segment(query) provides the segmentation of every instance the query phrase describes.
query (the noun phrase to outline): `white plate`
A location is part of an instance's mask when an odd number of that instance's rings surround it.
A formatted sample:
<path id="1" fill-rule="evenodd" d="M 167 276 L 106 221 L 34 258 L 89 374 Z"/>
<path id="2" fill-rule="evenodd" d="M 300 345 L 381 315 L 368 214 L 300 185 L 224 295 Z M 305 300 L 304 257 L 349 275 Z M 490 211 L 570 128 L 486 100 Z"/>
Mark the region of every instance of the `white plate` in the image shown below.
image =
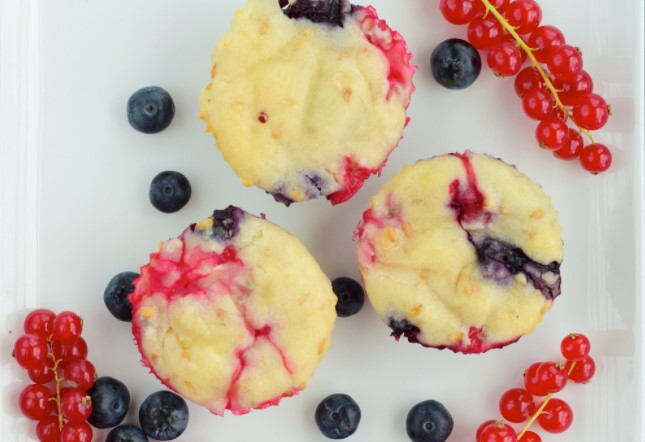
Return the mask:
<path id="1" fill-rule="evenodd" d="M 272 408 L 242 416 L 217 417 L 192 406 L 190 426 L 179 441 L 324 441 L 313 422 L 313 411 L 320 398 L 337 391 L 351 394 L 362 407 L 363 419 L 354 441 L 405 441 L 405 414 L 414 403 L 429 398 L 441 400 L 454 415 L 453 441 L 473 440 L 476 427 L 485 420 L 498 417 L 496 403 L 503 390 L 522 385 L 522 371 L 533 361 L 557 359 L 560 339 L 572 330 L 589 334 L 599 371 L 590 385 L 570 385 L 560 395 L 572 404 L 576 419 L 564 435 L 545 435 L 543 440 L 644 442 L 643 335 L 643 0 L 541 0 L 545 22 L 561 27 L 568 41 L 583 48 L 585 65 L 595 81 L 595 88 L 612 103 L 614 116 L 596 138 L 612 147 L 616 160 L 608 173 L 592 177 L 575 164 L 559 161 L 537 147 L 533 138 L 534 123 L 523 115 L 510 79 L 496 79 L 486 67 L 475 85 L 461 92 L 443 89 L 429 77 L 428 55 L 442 39 L 465 36 L 465 28 L 446 24 L 438 12 L 438 0 L 372 1 L 382 16 L 407 39 L 419 68 L 406 135 L 379 179 L 371 179 L 351 202 L 332 208 L 324 199 L 284 208 L 258 189 L 245 189 L 219 156 L 198 115 L 197 97 L 209 77 L 209 54 L 242 1 L 199 1 L 0 0 L 0 138 L 1 218 L 2 386 L 1 441 L 27 440 L 34 435 L 34 423 L 21 418 L 15 401 L 27 378 L 9 356 L 27 308 L 71 309 L 84 316 L 90 355 L 100 373 L 122 379 L 131 389 L 133 402 L 127 422 L 136 424 L 136 409 L 145 396 L 162 387 L 141 365 L 127 325 L 112 318 L 102 304 L 102 292 L 111 275 L 124 270 L 137 270 L 159 241 L 178 234 L 187 225 L 232 202 L 256 214 L 261 212 L 302 238 L 331 278 L 341 275 L 358 276 L 351 234 L 372 193 L 404 164 L 439 153 L 472 149 L 501 157 L 541 183 L 561 213 L 566 256 L 562 269 L 563 293 L 534 333 L 508 348 L 470 357 L 394 341 L 368 305 L 358 316 L 337 320 L 332 346 L 306 391 Z M 148 84 L 166 87 L 176 100 L 177 116 L 168 130 L 155 136 L 138 134 L 127 125 L 124 103 L 133 91 Z M 193 183 L 194 197 L 185 209 L 174 215 L 161 215 L 146 201 L 149 179 L 164 168 L 183 171 Z"/>

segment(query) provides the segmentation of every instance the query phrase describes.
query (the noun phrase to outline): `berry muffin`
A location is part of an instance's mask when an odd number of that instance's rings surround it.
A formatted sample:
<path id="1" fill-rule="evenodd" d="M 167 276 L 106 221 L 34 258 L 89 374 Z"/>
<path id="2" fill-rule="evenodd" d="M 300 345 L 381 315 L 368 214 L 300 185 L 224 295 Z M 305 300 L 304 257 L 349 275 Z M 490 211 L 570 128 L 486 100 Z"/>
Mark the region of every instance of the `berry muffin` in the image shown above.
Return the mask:
<path id="1" fill-rule="evenodd" d="M 466 353 L 479 353 L 514 342 L 534 329 L 560 292 L 560 266 L 563 256 L 563 246 L 557 212 L 542 189 L 514 167 L 487 155 L 468 152 L 440 156 L 407 166 L 395 176 L 372 198 L 370 208 L 365 212 L 357 230 L 359 266 L 369 300 L 383 321 L 391 327 L 396 338 L 404 336 L 411 342 Z"/>
<path id="2" fill-rule="evenodd" d="M 284 204 L 325 196 L 334 205 L 350 199 L 370 175 L 379 173 L 390 153 L 398 143 L 407 122 L 406 111 L 414 88 L 412 78 L 416 67 L 411 64 L 411 56 L 401 35 L 389 28 L 372 7 L 353 6 L 344 0 L 248 0 L 246 6 L 237 12 L 231 27 L 218 44 L 212 57 L 211 81 L 200 96 L 201 117 L 206 123 L 206 130 L 213 134 L 220 152 L 246 186 L 259 186 Z"/>
<path id="3" fill-rule="evenodd" d="M 305 387 L 328 347 L 335 318 L 335 297 L 329 280 L 299 240 L 276 225 L 231 206 L 187 228 L 179 237 L 162 243 L 156 253 L 151 254 L 149 263 L 142 268 L 130 298 L 133 306 L 133 333 L 144 363 L 167 386 L 188 399 L 221 416 L 227 408 L 235 415 L 277 404 L 281 398 L 294 395 Z"/>

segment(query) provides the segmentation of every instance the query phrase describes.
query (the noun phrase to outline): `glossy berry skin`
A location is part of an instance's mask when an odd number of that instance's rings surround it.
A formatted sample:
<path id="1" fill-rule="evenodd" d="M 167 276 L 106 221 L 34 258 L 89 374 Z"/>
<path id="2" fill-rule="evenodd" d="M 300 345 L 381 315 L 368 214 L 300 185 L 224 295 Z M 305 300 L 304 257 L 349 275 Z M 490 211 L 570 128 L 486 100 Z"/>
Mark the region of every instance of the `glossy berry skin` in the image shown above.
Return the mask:
<path id="1" fill-rule="evenodd" d="M 91 398 L 93 406 L 92 412 L 87 421 L 97 428 L 101 429 L 114 427 L 120 424 L 125 417 L 128 411 L 130 403 L 130 394 L 125 384 L 111 377 L 105 376 L 97 379 L 91 389 L 89 389 L 88 394 Z"/>
<path id="2" fill-rule="evenodd" d="M 22 414 L 26 417 L 33 420 L 40 420 L 50 415 L 55 409 L 55 403 L 49 399 L 53 397 L 50 389 L 46 386 L 38 384 L 32 384 L 23 389 L 19 397 L 19 404 Z"/>
<path id="3" fill-rule="evenodd" d="M 526 431 L 522 436 L 522 437 L 518 439 L 518 442 L 542 442 L 542 438 L 537 434 L 532 431 Z"/>
<path id="4" fill-rule="evenodd" d="M 169 391 L 162 390 L 151 394 L 141 404 L 139 410 L 139 422 L 144 433 L 150 438 L 162 441 L 172 440 L 178 437 L 184 432 L 187 427 L 189 419 L 189 412 L 188 407 L 184 399 L 176 394 Z"/>
<path id="5" fill-rule="evenodd" d="M 537 69 L 531 66 L 523 69 L 515 76 L 514 83 L 514 88 L 517 95 L 521 98 L 531 89 L 546 89 L 546 84 Z"/>
<path id="6" fill-rule="evenodd" d="M 510 426 L 500 421 L 496 421 L 483 429 L 477 442 L 517 442 L 517 436 L 515 430 Z"/>
<path id="7" fill-rule="evenodd" d="M 584 142 L 581 135 L 579 131 L 569 127 L 569 134 L 568 139 L 564 146 L 561 148 L 553 151 L 553 155 L 558 158 L 564 160 L 571 160 L 575 159 L 579 157 L 584 147 Z"/>
<path id="8" fill-rule="evenodd" d="M 440 10 L 445 19 L 452 24 L 462 25 L 467 23 L 474 19 L 477 13 L 476 5 L 480 0 L 440 0 Z"/>
<path id="9" fill-rule="evenodd" d="M 359 425 L 361 418 L 361 411 L 359 406 L 350 395 L 338 393 L 327 396 L 321 401 L 316 408 L 314 415 L 315 421 L 321 433 L 326 437 L 332 439 L 344 439 L 355 433 Z"/>
<path id="10" fill-rule="evenodd" d="M 546 63 L 550 73 L 557 79 L 564 80 L 572 80 L 583 69 L 583 61 L 581 53 L 573 46 L 567 44 L 563 44 L 551 49 L 548 54 Z"/>
<path id="11" fill-rule="evenodd" d="M 572 117 L 578 125 L 587 130 L 595 130 L 599 129 L 605 125 L 609 118 L 609 108 L 603 97 L 594 93 L 592 93 L 579 97 L 574 106 L 572 112 Z"/>
<path id="12" fill-rule="evenodd" d="M 536 30 L 540 24 L 542 17 L 542 10 L 538 3 L 533 0 L 516 0 L 511 2 L 504 13 L 504 15 L 508 22 L 514 27 L 516 32 L 520 35 L 528 34 Z"/>
<path id="13" fill-rule="evenodd" d="M 65 344 L 69 344 L 73 342 L 81 336 L 83 325 L 82 319 L 77 314 L 70 311 L 65 311 L 58 314 L 54 320 L 53 327 L 53 338 L 59 342 Z"/>
<path id="14" fill-rule="evenodd" d="M 491 16 L 478 16 L 469 23 L 467 29 L 467 37 L 469 42 L 478 50 L 486 50 L 491 48 L 501 42 L 504 34 L 504 29 L 498 20 Z"/>
<path id="15" fill-rule="evenodd" d="M 526 390 L 530 392 L 533 396 L 546 396 L 548 393 L 547 389 L 540 383 L 537 374 L 538 369 L 543 362 L 535 362 L 528 367 L 524 374 L 524 383 Z"/>
<path id="16" fill-rule="evenodd" d="M 570 406 L 563 400 L 556 398 L 551 398 L 540 414 L 537 419 L 538 424 L 545 430 L 551 433 L 559 433 L 563 432 L 569 428 L 573 420 L 573 412 Z"/>
<path id="17" fill-rule="evenodd" d="M 588 355 L 590 351 L 591 345 L 589 339 L 585 335 L 576 333 L 571 333 L 562 340 L 561 345 L 561 352 L 564 358 L 568 360 L 579 360 Z"/>
<path id="18" fill-rule="evenodd" d="M 526 421 L 534 413 L 536 408 L 533 396 L 527 390 L 519 388 L 515 388 L 507 391 L 500 397 L 499 406 L 500 412 L 503 417 L 510 422 L 515 423 L 520 423 Z"/>
<path id="19" fill-rule="evenodd" d="M 150 184 L 149 193 L 149 199 L 151 203 L 155 208 L 164 213 L 173 213 L 182 209 L 190 200 L 192 193 L 192 189 L 189 180 L 181 173 L 174 171 L 163 171 L 154 177 Z"/>
<path id="20" fill-rule="evenodd" d="M 533 49 L 532 53 L 539 63 L 546 63 L 549 52 L 554 48 L 563 44 L 566 42 L 563 34 L 557 27 L 549 25 L 543 25 L 545 26 L 540 26 L 534 31 L 530 35 L 527 41 L 529 47 Z"/>
<path id="21" fill-rule="evenodd" d="M 537 374 L 538 382 L 546 389 L 548 393 L 556 393 L 562 390 L 566 386 L 568 379 L 567 373 L 564 364 L 552 362 L 544 362 L 537 368 Z"/>
<path id="22" fill-rule="evenodd" d="M 496 75 L 504 77 L 509 76 L 513 76 L 518 73 L 521 68 L 522 62 L 520 49 L 513 44 L 503 41 L 490 49 L 487 56 L 487 64 Z"/>
<path id="23" fill-rule="evenodd" d="M 53 311 L 46 309 L 36 309 L 27 314 L 24 321 L 24 330 L 26 334 L 34 334 L 39 335 L 45 338 L 49 338 L 53 332 L 53 327 L 54 319 L 56 316 Z"/>
<path id="24" fill-rule="evenodd" d="M 132 305 L 128 297 L 134 290 L 134 282 L 139 276 L 139 274 L 131 271 L 125 271 L 117 274 L 110 279 L 104 291 L 103 299 L 107 308 L 114 317 L 125 322 L 130 322 L 132 319 Z"/>
<path id="25" fill-rule="evenodd" d="M 499 12 L 503 14 L 507 8 L 511 0 L 490 0 L 491 5 Z M 485 15 L 487 11 L 485 5 L 479 0 L 476 3 L 476 11 L 477 15 Z"/>
<path id="26" fill-rule="evenodd" d="M 575 105 L 580 97 L 593 93 L 593 81 L 590 75 L 585 70 L 581 70 L 575 77 L 569 80 L 561 80 L 555 79 L 553 82 L 554 87 L 558 90 L 558 95 L 562 103 L 567 106 L 571 106 Z"/>
<path id="27" fill-rule="evenodd" d="M 67 422 L 64 426 L 61 433 L 61 442 L 92 442 L 93 431 L 88 423 L 84 422 Z"/>
<path id="28" fill-rule="evenodd" d="M 148 442 L 148 439 L 144 432 L 139 428 L 132 425 L 121 425 L 112 429 L 108 434 L 104 442 Z"/>
<path id="29" fill-rule="evenodd" d="M 522 99 L 522 104 L 525 114 L 531 118 L 540 121 L 544 120 L 553 113 L 554 105 L 554 99 L 550 92 L 542 88 L 532 88 L 525 93 Z"/>
<path id="30" fill-rule="evenodd" d="M 40 335 L 32 334 L 27 334 L 18 338 L 14 345 L 13 355 L 20 366 L 26 369 L 34 369 L 42 367 L 48 362 L 48 347 L 46 339 Z"/>
<path id="31" fill-rule="evenodd" d="M 59 425 L 59 420 L 57 415 L 50 415 L 38 421 L 36 428 L 36 434 L 40 442 L 60 442 L 61 432 Z"/>
<path id="32" fill-rule="evenodd" d="M 58 341 L 52 341 L 52 351 L 57 360 L 60 360 L 59 365 L 60 368 L 64 368 L 67 364 L 77 360 L 86 359 L 88 353 L 87 342 L 81 337 L 70 343 L 62 343 Z"/>
<path id="33" fill-rule="evenodd" d="M 573 382 L 578 383 L 588 383 L 594 375 L 596 370 L 595 362 L 591 356 L 588 355 L 577 361 L 567 361 L 565 364 L 565 369 L 568 374 L 569 379 Z"/>
<path id="34" fill-rule="evenodd" d="M 555 117 L 550 117 L 540 122 L 536 129 L 536 138 L 541 148 L 552 150 L 562 149 L 567 141 L 569 132 L 567 124 L 561 120 Z"/>
<path id="35" fill-rule="evenodd" d="M 598 143 L 587 145 L 582 151 L 580 157 L 580 163 L 585 170 L 593 174 L 597 174 L 605 171 L 612 165 L 612 156 L 610 150 L 605 145 Z"/>
<path id="36" fill-rule="evenodd" d="M 476 436 L 475 441 L 478 442 L 484 429 L 490 425 L 495 423 L 497 421 L 493 420 L 486 420 L 488 421 L 484 421 L 478 428 L 476 432 Z"/>
<path id="37" fill-rule="evenodd" d="M 150 87 L 145 87 L 134 92 L 128 100 L 126 109 L 128 120 L 132 128 L 140 132 L 148 134 L 152 134 L 160 132 L 167 128 L 173 120 L 175 112 L 175 108 L 174 103 L 170 95 L 165 89 L 155 86 Z"/>
<path id="38" fill-rule="evenodd" d="M 67 364 L 64 369 L 64 376 L 65 380 L 74 384 L 81 390 L 86 391 L 90 389 L 94 384 L 96 377 L 96 369 L 92 363 L 85 359 L 81 359 Z"/>
<path id="39" fill-rule="evenodd" d="M 28 376 L 34 383 L 39 384 L 47 384 L 55 379 L 55 373 L 53 369 L 48 365 L 43 365 L 43 366 L 31 369 L 28 370 Z"/>
<path id="40" fill-rule="evenodd" d="M 433 400 L 427 400 L 417 404 L 411 408 L 407 416 L 406 423 L 406 431 L 411 441 L 416 442 L 444 442 L 451 435 L 454 425 L 453 418 L 446 408 L 440 402 Z"/>
<path id="41" fill-rule="evenodd" d="M 365 297 L 364 290 L 361 284 L 351 278 L 345 277 L 339 277 L 332 280 L 332 289 L 338 298 L 336 306 L 336 312 L 339 317 L 346 317 L 351 316 L 359 312 L 363 308 Z"/>
<path id="42" fill-rule="evenodd" d="M 449 89 L 463 89 L 471 85 L 478 77 L 481 71 L 481 58 L 478 52 L 471 44 L 464 40 L 458 39 L 449 39 L 440 43 L 433 51 L 431 57 L 431 69 L 434 79 L 443 86 Z"/>
<path id="43" fill-rule="evenodd" d="M 92 411 L 92 404 L 91 397 L 84 391 L 78 388 L 70 388 L 61 393 L 61 410 L 64 418 L 72 422 L 84 422 L 90 415 Z"/>

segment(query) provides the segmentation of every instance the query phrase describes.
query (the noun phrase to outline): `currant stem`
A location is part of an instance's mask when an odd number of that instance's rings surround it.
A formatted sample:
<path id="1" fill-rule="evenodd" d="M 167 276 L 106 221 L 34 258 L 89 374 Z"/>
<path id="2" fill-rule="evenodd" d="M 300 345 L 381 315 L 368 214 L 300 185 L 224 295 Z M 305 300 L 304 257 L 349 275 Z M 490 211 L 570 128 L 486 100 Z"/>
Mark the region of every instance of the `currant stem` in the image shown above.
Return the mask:
<path id="1" fill-rule="evenodd" d="M 570 113 L 567 107 L 562 102 L 559 97 L 557 90 L 544 70 L 533 54 L 533 49 L 531 49 L 517 33 L 514 28 L 490 2 L 490 0 L 480 0 L 484 5 L 487 11 L 491 13 L 508 33 L 515 39 L 517 44 L 527 55 L 533 66 L 540 74 L 549 90 L 554 97 L 556 106 L 560 108 L 564 113 L 565 119 L 569 119 Z M 579 132 L 583 134 L 590 140 L 592 144 L 595 142 L 589 131 L 580 127 L 572 118 L 571 120 L 577 128 Z"/>
<path id="2" fill-rule="evenodd" d="M 53 365 L 52 369 L 55 375 L 56 397 L 55 399 L 57 410 L 59 429 L 62 430 L 64 423 L 62 411 L 60 391 L 60 385 L 63 379 L 58 373 L 58 367 L 61 360 L 56 358 L 51 347 L 52 342 L 51 339 L 48 339 L 48 345 L 50 349 L 49 356 L 53 360 Z"/>
<path id="3" fill-rule="evenodd" d="M 517 437 L 519 441 L 522 437 L 541 413 L 552 397 L 553 395 L 552 393 L 548 393 L 544 401 L 541 405 L 531 417 L 526 424 Z M 481 0 L 484 1 L 486 0 Z"/>

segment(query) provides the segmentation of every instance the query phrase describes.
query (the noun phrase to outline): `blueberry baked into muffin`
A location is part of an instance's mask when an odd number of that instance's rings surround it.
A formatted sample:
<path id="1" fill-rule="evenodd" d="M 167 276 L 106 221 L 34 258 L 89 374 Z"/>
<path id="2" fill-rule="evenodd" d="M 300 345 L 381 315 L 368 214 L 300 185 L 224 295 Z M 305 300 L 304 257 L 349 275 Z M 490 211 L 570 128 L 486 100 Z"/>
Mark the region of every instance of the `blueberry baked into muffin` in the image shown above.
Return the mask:
<path id="1" fill-rule="evenodd" d="M 467 151 L 463 154 L 447 154 L 408 165 L 381 188 L 373 198 L 357 229 L 358 259 L 368 298 L 381 319 L 393 329 L 392 334 L 429 347 L 445 348 L 464 353 L 480 353 L 512 343 L 535 328 L 560 292 L 560 264 L 563 258 L 563 246 L 557 212 L 542 189 L 514 167 L 492 157 Z"/>
<path id="2" fill-rule="evenodd" d="M 179 237 L 163 242 L 142 268 L 130 298 L 133 306 L 133 333 L 144 362 L 165 385 L 187 398 L 220 415 L 227 409 L 236 415 L 277 404 L 281 398 L 293 395 L 305 388 L 318 363 L 327 350 L 335 318 L 335 297 L 329 281 L 313 258 L 298 239 L 276 225 L 230 205 L 226 210 L 217 210 L 209 217 L 187 228 Z"/>
<path id="3" fill-rule="evenodd" d="M 355 6 L 344 0 L 248 0 L 246 5 L 237 12 L 229 30 L 218 43 L 212 57 L 211 81 L 204 89 L 200 98 L 201 116 L 223 157 L 247 186 L 256 186 L 273 195 L 276 200 L 288 204 L 324 196 L 335 205 L 350 199 L 371 174 L 378 174 L 400 139 L 407 120 L 406 111 L 414 88 L 412 78 L 416 67 L 411 64 L 411 56 L 401 35 L 389 28 L 372 7 Z"/>

